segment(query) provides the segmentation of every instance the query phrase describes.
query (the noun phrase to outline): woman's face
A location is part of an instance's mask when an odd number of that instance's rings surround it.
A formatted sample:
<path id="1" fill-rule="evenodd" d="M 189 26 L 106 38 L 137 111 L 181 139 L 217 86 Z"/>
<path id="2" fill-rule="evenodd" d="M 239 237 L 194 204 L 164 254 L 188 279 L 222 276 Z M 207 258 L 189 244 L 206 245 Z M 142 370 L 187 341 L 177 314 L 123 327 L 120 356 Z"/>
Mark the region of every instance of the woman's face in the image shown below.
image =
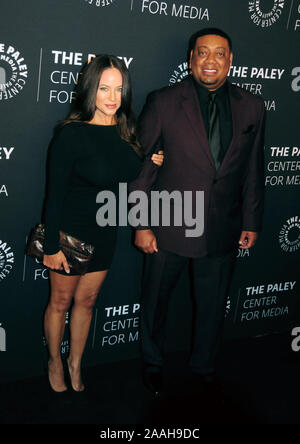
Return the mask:
<path id="1" fill-rule="evenodd" d="M 102 74 L 100 79 L 95 103 L 96 107 L 95 115 L 93 120 L 100 124 L 108 125 L 116 123 L 115 115 L 117 111 L 121 106 L 122 84 L 122 75 L 118 69 L 114 68 L 107 68 Z"/>

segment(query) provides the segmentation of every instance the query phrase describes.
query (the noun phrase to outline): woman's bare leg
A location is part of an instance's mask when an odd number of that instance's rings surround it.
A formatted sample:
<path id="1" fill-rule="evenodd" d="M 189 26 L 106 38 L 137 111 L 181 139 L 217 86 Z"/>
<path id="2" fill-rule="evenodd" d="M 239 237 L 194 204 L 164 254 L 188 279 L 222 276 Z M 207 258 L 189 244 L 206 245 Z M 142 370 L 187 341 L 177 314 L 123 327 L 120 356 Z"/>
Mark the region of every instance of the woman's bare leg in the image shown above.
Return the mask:
<path id="1" fill-rule="evenodd" d="M 50 286 L 51 290 L 49 303 L 45 312 L 44 323 L 44 330 L 49 352 L 48 372 L 50 384 L 54 391 L 61 392 L 67 389 L 64 379 L 63 368 L 60 350 L 65 328 L 65 321 L 66 313 L 70 305 L 75 290 L 81 276 L 65 276 L 51 271 L 49 272 L 50 280 Z"/>
<path id="2" fill-rule="evenodd" d="M 84 391 L 84 386 L 81 379 L 81 361 L 89 331 L 93 312 L 93 307 L 97 298 L 98 294 L 107 274 L 108 270 L 103 271 L 88 273 L 80 277 L 74 296 L 74 304 L 72 310 L 70 322 L 70 329 L 71 339 L 70 352 L 68 362 L 71 380 L 74 390 L 79 391 Z"/>

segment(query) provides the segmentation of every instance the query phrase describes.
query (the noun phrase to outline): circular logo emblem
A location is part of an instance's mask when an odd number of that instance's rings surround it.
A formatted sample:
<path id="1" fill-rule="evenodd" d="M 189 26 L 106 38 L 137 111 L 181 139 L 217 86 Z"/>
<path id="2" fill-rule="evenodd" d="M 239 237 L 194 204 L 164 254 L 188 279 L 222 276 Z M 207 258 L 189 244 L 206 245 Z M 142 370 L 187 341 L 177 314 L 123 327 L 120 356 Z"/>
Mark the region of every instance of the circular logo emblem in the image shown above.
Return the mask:
<path id="1" fill-rule="evenodd" d="M 3 43 L 0 43 L 0 100 L 6 100 L 14 97 L 20 93 L 23 89 L 26 83 L 28 75 L 28 70 L 26 65 L 24 59 L 21 54 L 16 48 L 11 45 L 7 45 Z"/>
<path id="2" fill-rule="evenodd" d="M 0 240 L 0 281 L 4 280 L 11 271 L 13 267 L 14 261 L 14 254 L 10 246 L 7 245 L 7 243 Z"/>
<path id="3" fill-rule="evenodd" d="M 253 0 L 248 2 L 248 7 L 251 19 L 255 25 L 266 28 L 271 26 L 278 21 L 282 13 L 284 6 L 285 0 Z"/>
<path id="4" fill-rule="evenodd" d="M 83 0 L 89 5 L 95 6 L 98 7 L 102 7 L 109 6 L 116 0 Z"/>
<path id="5" fill-rule="evenodd" d="M 288 219 L 286 223 L 283 226 L 279 234 L 279 242 L 280 246 L 284 251 L 289 252 L 294 252 L 300 248 L 300 217 L 296 216 Z"/>
<path id="6" fill-rule="evenodd" d="M 188 64 L 187 62 L 184 62 L 178 65 L 178 66 L 173 72 L 169 80 L 169 86 L 176 83 L 181 81 L 186 77 L 189 75 Z"/>

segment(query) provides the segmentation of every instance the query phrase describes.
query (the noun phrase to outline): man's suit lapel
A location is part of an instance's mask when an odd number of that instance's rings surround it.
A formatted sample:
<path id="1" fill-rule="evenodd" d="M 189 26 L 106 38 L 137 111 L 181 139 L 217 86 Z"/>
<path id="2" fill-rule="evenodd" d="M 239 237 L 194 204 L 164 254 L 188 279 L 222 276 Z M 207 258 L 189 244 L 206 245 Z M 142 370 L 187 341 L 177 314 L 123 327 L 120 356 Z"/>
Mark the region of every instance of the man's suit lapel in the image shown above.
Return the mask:
<path id="1" fill-rule="evenodd" d="M 204 124 L 197 94 L 195 87 L 194 87 L 192 78 L 188 78 L 184 84 L 184 88 L 182 92 L 181 102 L 183 110 L 190 123 L 199 145 L 204 151 L 207 156 L 210 163 L 214 168 L 214 163 L 210 148 L 208 142 L 206 131 Z M 195 153 L 195 161 L 197 161 L 197 153 Z"/>
<path id="2" fill-rule="evenodd" d="M 197 94 L 195 87 L 194 87 L 192 78 L 188 78 L 184 83 L 184 87 L 182 91 L 182 102 L 181 102 L 183 110 L 191 125 L 191 126 L 199 145 L 204 151 L 212 167 L 215 168 L 214 162 L 208 141 Z M 238 138 L 241 132 L 241 121 L 240 117 L 243 110 L 244 103 L 241 99 L 241 96 L 238 90 L 228 83 L 228 87 L 232 118 L 232 138 L 223 160 L 217 172 L 217 175 L 223 175 L 236 147 Z M 197 153 L 195 153 L 195 162 L 197 162 Z"/>

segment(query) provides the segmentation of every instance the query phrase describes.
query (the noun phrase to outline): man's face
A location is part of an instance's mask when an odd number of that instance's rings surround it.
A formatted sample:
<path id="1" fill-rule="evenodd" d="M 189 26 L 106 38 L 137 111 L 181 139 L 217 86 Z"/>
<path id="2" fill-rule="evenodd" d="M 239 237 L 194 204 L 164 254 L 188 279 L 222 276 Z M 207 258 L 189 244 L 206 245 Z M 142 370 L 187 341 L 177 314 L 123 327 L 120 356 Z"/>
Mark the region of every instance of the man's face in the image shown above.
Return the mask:
<path id="1" fill-rule="evenodd" d="M 195 49 L 191 51 L 190 58 L 190 67 L 194 78 L 197 82 L 211 91 L 213 91 L 217 89 L 225 83 L 230 66 L 232 62 L 232 54 L 230 51 L 227 39 L 217 35 L 206 35 L 198 38 L 195 45 Z"/>

